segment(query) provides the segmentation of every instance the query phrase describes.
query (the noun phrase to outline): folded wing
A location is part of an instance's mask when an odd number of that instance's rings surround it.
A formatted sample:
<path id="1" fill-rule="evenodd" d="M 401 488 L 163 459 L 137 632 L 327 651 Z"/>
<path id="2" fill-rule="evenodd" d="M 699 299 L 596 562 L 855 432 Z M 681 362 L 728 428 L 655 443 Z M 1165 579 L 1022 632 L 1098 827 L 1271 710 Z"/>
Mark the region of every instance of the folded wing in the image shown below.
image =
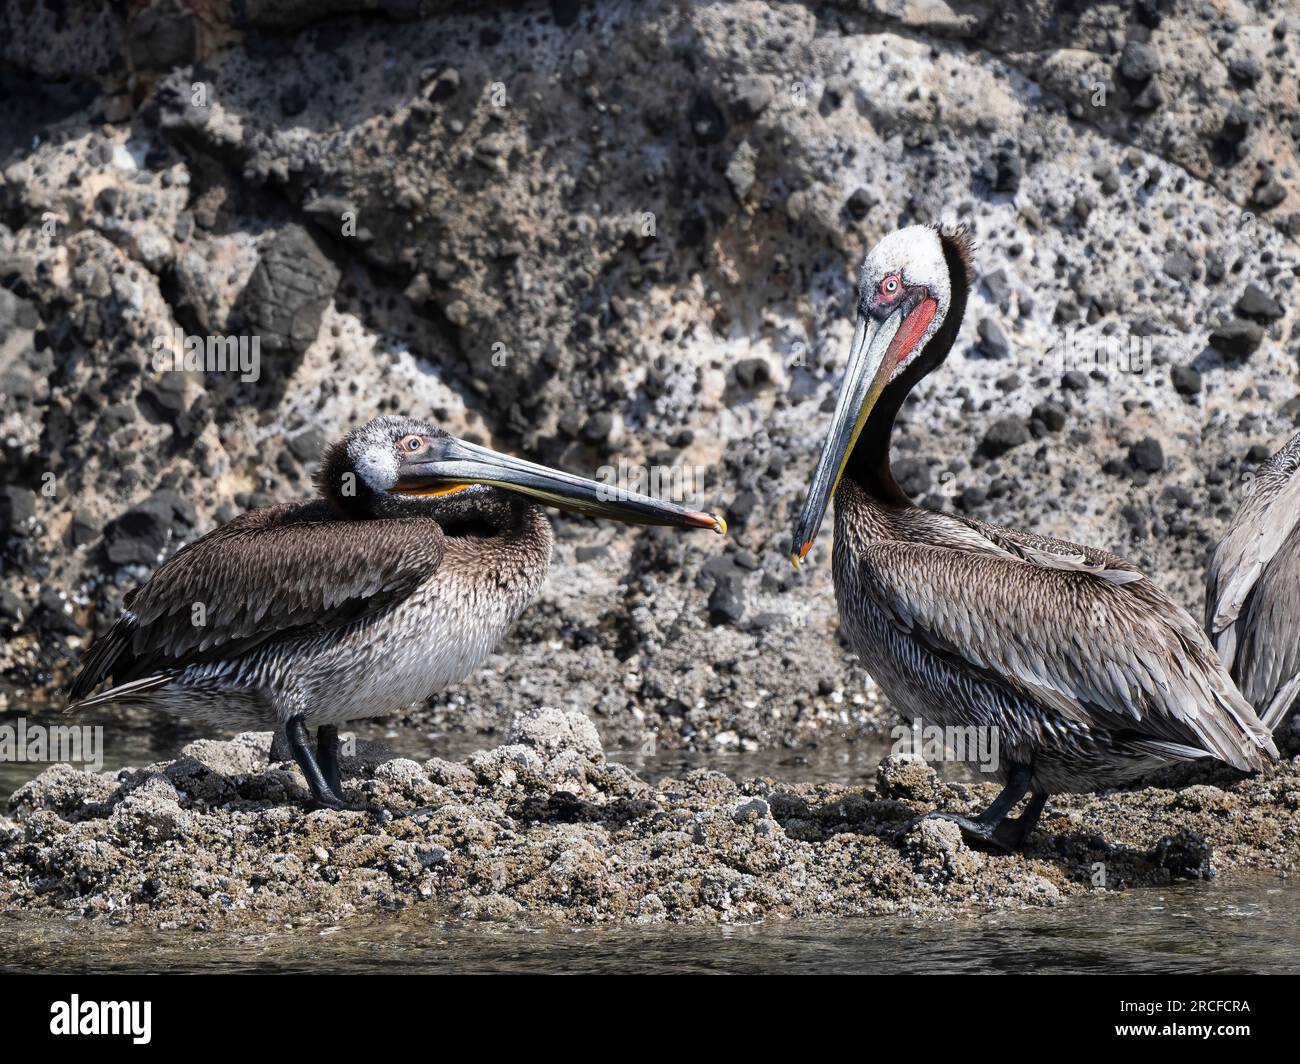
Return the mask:
<path id="1" fill-rule="evenodd" d="M 1115 558 L 1091 573 L 1080 566 L 1095 566 L 1098 559 L 1085 557 L 1080 564 L 1045 564 L 1035 556 L 1044 552 L 1072 559 L 1080 549 L 1065 543 L 1049 549 L 1041 540 L 1023 552 L 995 543 L 990 551 L 901 542 L 879 542 L 863 551 L 861 577 L 869 594 L 896 626 L 940 656 L 1051 711 L 1090 727 L 1205 751 L 1241 769 L 1258 768 L 1277 753 L 1268 734 L 1226 674 L 1205 637 L 1189 615 L 1129 565 Z"/>
<path id="2" fill-rule="evenodd" d="M 1206 627 L 1224 664 L 1268 728 L 1276 727 L 1300 691 L 1300 437 L 1299 433 L 1258 470 L 1252 488 L 1211 557 L 1207 572 Z"/>
<path id="3" fill-rule="evenodd" d="M 435 523 L 420 519 L 383 519 L 364 522 L 338 520 L 320 503 L 271 507 L 247 513 L 181 549 L 124 600 L 124 610 L 109 632 L 93 645 L 69 691 L 71 702 L 81 702 L 109 677 L 118 685 L 212 660 L 236 658 L 265 643 L 319 633 L 362 620 L 402 601 L 439 569 L 445 542 Z"/>

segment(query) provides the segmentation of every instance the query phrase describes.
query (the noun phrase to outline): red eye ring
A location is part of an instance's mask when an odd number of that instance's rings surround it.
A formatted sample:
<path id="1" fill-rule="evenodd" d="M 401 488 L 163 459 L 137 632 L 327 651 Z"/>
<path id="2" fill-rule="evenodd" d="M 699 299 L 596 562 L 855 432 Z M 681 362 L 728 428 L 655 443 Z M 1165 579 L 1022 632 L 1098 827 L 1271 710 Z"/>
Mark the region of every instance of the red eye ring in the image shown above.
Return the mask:
<path id="1" fill-rule="evenodd" d="M 880 283 L 879 291 L 882 298 L 889 299 L 893 298 L 898 294 L 902 287 L 900 274 L 895 273 L 887 276 Z"/>

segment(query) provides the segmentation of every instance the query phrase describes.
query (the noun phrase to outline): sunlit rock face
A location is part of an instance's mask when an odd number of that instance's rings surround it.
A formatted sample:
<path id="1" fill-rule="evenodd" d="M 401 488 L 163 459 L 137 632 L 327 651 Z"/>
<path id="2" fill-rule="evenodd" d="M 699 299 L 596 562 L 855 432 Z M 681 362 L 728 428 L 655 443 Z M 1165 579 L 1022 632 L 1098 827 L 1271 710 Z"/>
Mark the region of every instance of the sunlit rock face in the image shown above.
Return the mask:
<path id="1" fill-rule="evenodd" d="M 1160 13 L 1107 3 L 1060 14 L 1045 4 L 992 13 L 972 4 L 599 6 L 572 19 L 544 4 L 444 15 L 436 5 L 243 4 L 241 17 L 162 1 L 73 18 L 41 5 L 0 13 L 12 106 L 3 136 L 0 232 L 0 517 L 5 585 L 0 595 L 0 666 L 10 687 L 53 684 L 156 561 L 245 507 L 305 496 L 322 442 L 382 411 L 405 411 L 591 477 L 603 468 L 661 472 L 732 523 L 725 550 L 713 541 L 558 519 L 557 577 L 484 673 L 420 711 L 429 722 L 501 727 L 515 710 L 545 703 L 583 708 L 609 742 L 735 748 L 859 731 L 881 717 L 873 687 L 837 645 L 826 536 L 799 577 L 783 558 L 791 518 L 806 485 L 851 331 L 854 267 L 883 233 L 916 220 L 963 219 L 976 233 L 978 282 L 953 356 L 903 412 L 895 454 L 900 484 L 926 504 L 1106 547 L 1133 558 L 1198 614 L 1203 561 L 1259 460 L 1294 430 L 1297 176 L 1292 121 L 1300 27 L 1240 4 Z M 260 340 L 257 379 L 214 365 L 225 342 Z M 158 368 L 178 332 L 203 341 L 194 371 Z"/>

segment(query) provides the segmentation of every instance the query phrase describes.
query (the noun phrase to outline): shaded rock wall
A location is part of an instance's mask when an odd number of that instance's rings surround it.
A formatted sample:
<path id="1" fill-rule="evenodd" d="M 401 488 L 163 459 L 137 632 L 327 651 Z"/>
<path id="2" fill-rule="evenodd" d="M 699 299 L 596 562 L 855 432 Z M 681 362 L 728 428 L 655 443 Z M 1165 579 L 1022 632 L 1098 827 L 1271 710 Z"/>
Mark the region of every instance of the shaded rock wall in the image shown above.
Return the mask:
<path id="1" fill-rule="evenodd" d="M 1297 55 L 1300 21 L 1284 7 L 1179 3 L 977 5 L 944 3 L 499 5 L 333 1 L 227 6 L 159 0 L 122 6 L 36 3 L 0 14 L 7 107 L 0 188 L 0 351 L 4 678 L 19 689 L 55 682 L 157 560 L 245 507 L 304 495 L 322 443 L 376 413 L 398 409 L 587 475 L 619 462 L 691 472 L 698 504 L 721 507 L 735 530 L 726 542 L 558 519 L 557 562 L 547 590 L 488 669 L 420 714 L 435 724 L 490 727 L 537 702 L 583 707 L 613 741 L 732 744 L 803 740 L 870 723 L 876 696 L 837 644 L 825 536 L 801 576 L 789 571 L 784 542 L 812 465 L 851 328 L 853 264 L 882 233 L 915 220 L 964 219 L 977 233 L 979 283 L 953 356 L 905 409 L 896 447 L 899 482 L 926 503 L 1112 548 L 1139 561 L 1198 613 L 1202 563 L 1254 466 L 1296 423 Z M 158 372 L 157 341 L 183 335 L 261 338 L 260 375 Z"/>

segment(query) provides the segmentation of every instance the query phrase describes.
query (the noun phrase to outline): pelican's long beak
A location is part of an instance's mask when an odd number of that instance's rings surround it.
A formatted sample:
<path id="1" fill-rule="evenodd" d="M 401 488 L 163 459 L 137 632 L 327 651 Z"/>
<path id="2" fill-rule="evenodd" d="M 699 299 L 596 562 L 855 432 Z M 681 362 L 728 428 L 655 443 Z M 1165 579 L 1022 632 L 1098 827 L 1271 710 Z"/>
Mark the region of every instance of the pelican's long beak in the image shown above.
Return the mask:
<path id="1" fill-rule="evenodd" d="M 452 493 L 471 484 L 487 484 L 527 496 L 563 509 L 629 523 L 682 527 L 710 528 L 723 535 L 727 530 L 726 522 L 718 515 L 692 510 L 621 489 L 616 485 L 589 480 L 450 437 L 439 438 L 428 453 L 418 461 L 406 464 L 393 490 L 406 494 L 434 495 Z"/>
<path id="2" fill-rule="evenodd" d="M 790 558 L 796 569 L 812 546 L 849 458 L 874 406 L 900 360 L 913 348 L 931 322 L 938 304 L 924 289 L 917 289 L 915 293 L 899 300 L 898 307 L 882 319 L 860 313 L 852 340 L 847 371 L 841 386 L 833 418 L 798 521 L 795 527 Z"/>

